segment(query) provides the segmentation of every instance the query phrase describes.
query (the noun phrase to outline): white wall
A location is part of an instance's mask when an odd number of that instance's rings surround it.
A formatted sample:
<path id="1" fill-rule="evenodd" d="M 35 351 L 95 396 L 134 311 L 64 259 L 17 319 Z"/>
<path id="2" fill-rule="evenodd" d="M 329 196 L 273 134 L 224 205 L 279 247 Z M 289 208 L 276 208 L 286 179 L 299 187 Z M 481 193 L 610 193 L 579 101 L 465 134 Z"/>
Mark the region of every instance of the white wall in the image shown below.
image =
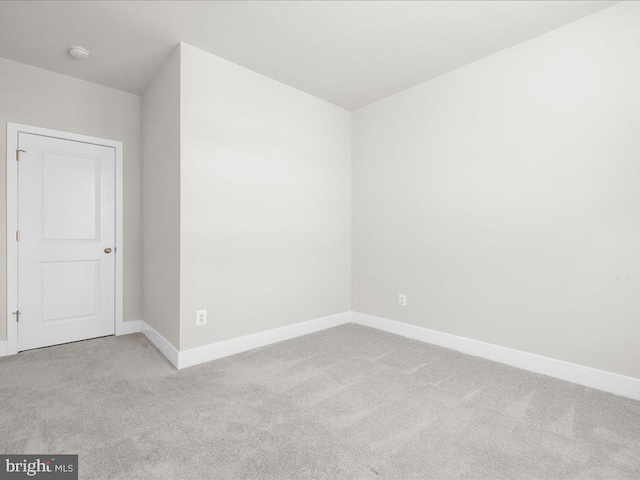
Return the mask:
<path id="1" fill-rule="evenodd" d="M 6 157 L 6 122 L 19 123 L 122 141 L 124 147 L 124 320 L 136 320 L 141 318 L 141 196 L 140 192 L 141 172 L 141 136 L 140 97 L 135 95 L 12 61 L 0 58 L 0 157 L 2 161 L 0 168 L 0 184 L 2 188 L 0 198 L 0 277 L 2 281 L 0 289 L 0 340 L 6 339 Z"/>
<path id="2" fill-rule="evenodd" d="M 143 95 L 142 109 L 143 127 L 143 308 L 144 321 L 176 347 L 179 348 L 180 292 L 180 50 L 177 48 L 154 79 Z"/>
<path id="3" fill-rule="evenodd" d="M 181 135 L 181 350 L 350 310 L 350 210 L 351 166 L 350 112 L 188 45 L 182 44 L 181 89 L 182 112 Z M 195 311 L 208 310 L 208 325 L 195 327 Z"/>
<path id="4" fill-rule="evenodd" d="M 640 65 L 640 3 L 625 2 L 356 111 L 353 117 L 353 310 L 640 378 Z M 398 293 L 408 294 L 408 307 L 398 307 Z"/>

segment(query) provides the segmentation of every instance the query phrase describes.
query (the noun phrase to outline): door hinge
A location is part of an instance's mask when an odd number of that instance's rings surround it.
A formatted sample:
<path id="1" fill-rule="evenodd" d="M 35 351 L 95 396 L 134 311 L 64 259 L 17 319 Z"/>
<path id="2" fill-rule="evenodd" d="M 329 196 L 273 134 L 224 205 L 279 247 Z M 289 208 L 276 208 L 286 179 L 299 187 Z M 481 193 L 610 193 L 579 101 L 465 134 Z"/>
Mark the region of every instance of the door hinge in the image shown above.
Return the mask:
<path id="1" fill-rule="evenodd" d="M 16 161 L 19 161 L 20 154 L 21 152 L 26 153 L 26 151 L 25 150 L 17 149 L 16 152 Z"/>
<path id="2" fill-rule="evenodd" d="M 20 311 L 19 310 L 15 312 L 12 313 L 15 315 L 16 315 L 16 322 L 19 322 Z"/>
<path id="3" fill-rule="evenodd" d="M 16 241 L 20 241 L 20 232 L 18 231 L 16 231 Z"/>

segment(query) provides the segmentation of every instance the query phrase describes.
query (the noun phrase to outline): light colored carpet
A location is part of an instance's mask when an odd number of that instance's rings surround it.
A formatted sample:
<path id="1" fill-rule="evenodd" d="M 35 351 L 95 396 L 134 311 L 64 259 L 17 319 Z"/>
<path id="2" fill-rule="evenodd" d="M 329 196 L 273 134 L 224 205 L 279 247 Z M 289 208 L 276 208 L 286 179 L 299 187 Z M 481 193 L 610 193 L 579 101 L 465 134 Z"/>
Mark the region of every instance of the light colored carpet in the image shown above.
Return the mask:
<path id="1" fill-rule="evenodd" d="M 631 400 L 359 326 L 346 325 L 177 372 L 141 334 L 104 338 L 33 351 L 0 359 L 0 450 L 4 453 L 80 453 L 80 479 L 371 479 L 575 479 L 640 479 L 640 402 Z"/>

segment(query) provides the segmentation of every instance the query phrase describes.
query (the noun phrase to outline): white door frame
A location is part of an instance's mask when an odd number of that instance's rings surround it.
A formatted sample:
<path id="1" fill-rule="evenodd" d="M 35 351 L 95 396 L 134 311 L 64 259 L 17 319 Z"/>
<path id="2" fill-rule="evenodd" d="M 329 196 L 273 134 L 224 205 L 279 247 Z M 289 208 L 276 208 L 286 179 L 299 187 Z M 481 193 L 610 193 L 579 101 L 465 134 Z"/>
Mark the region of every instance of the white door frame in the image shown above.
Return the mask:
<path id="1" fill-rule="evenodd" d="M 115 305 L 115 335 L 125 334 L 123 323 L 123 257 L 124 253 L 123 230 L 123 146 L 122 142 L 66 132 L 14 123 L 7 122 L 7 176 L 6 180 L 7 208 L 7 355 L 18 353 L 18 331 L 16 317 L 13 312 L 17 311 L 18 301 L 17 283 L 18 277 L 18 257 L 16 236 L 18 215 L 18 173 L 16 157 L 18 146 L 18 133 L 26 133 L 103 146 L 113 148 L 115 152 Z"/>

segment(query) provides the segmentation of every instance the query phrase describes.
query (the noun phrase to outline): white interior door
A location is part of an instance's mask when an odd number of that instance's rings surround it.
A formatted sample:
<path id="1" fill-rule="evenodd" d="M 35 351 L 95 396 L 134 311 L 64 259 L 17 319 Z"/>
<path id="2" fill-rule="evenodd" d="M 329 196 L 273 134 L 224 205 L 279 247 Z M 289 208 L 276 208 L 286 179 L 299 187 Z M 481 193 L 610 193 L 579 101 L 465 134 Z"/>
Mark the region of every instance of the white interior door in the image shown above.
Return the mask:
<path id="1" fill-rule="evenodd" d="M 18 164 L 18 309 L 20 313 L 18 324 L 18 350 L 25 350 L 101 336 L 114 334 L 115 314 L 115 148 L 19 132 L 18 147 L 21 151 Z"/>

